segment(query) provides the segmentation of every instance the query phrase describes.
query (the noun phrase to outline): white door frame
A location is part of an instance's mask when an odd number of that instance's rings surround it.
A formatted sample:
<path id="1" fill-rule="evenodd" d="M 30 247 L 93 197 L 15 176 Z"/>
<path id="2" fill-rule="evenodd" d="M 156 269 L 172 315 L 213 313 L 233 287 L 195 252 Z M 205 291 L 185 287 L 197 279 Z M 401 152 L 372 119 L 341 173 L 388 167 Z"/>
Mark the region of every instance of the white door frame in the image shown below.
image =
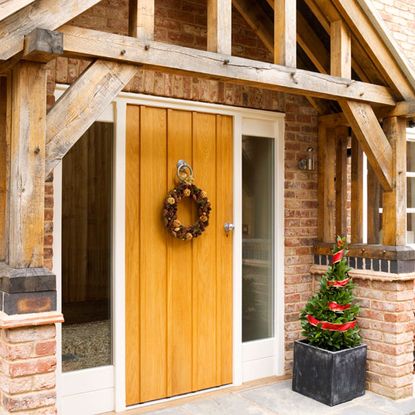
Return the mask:
<path id="1" fill-rule="evenodd" d="M 125 226 L 125 168 L 126 108 L 127 104 L 169 108 L 233 116 L 234 140 L 233 144 L 234 162 L 234 204 L 233 219 L 235 226 L 233 245 L 233 385 L 239 385 L 248 380 L 273 375 L 282 375 L 284 371 L 284 120 L 285 114 L 281 113 L 182 100 L 122 92 L 104 112 L 98 121 L 113 121 L 115 126 L 115 138 L 113 192 L 113 246 L 112 250 L 113 278 L 113 366 L 95 369 L 89 369 L 68 374 L 61 374 L 60 352 L 58 352 L 58 404 L 62 402 L 62 391 L 66 390 L 63 383 L 72 376 L 74 385 L 87 382 L 87 373 L 105 374 L 106 383 L 102 391 L 106 396 L 111 395 L 105 404 L 113 407 L 104 410 L 123 411 L 127 409 L 125 401 Z M 262 136 L 275 137 L 275 318 L 274 337 L 265 341 L 252 342 L 248 347 L 242 343 L 242 157 L 242 135 Z M 61 254 L 60 238 L 61 234 L 61 175 L 57 166 L 54 179 L 55 199 L 54 224 L 54 271 L 57 277 L 58 301 L 60 308 Z M 74 402 L 78 404 L 74 410 L 88 400 L 88 394 L 82 394 L 79 389 L 72 389 Z M 67 85 L 57 85 L 55 96 L 59 97 L 66 89 Z M 61 347 L 60 329 L 58 331 L 58 351 Z M 95 396 L 100 396 L 100 391 L 94 390 Z M 136 405 L 143 406 L 155 403 Z"/>

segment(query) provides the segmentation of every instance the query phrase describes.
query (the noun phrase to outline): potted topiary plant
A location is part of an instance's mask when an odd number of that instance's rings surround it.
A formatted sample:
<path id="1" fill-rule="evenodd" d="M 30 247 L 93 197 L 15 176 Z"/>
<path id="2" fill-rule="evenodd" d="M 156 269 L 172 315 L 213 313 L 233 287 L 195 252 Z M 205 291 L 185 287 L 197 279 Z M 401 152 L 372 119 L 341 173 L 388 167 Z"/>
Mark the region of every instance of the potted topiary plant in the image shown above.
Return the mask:
<path id="1" fill-rule="evenodd" d="M 353 302 L 353 283 L 348 273 L 350 269 L 347 262 L 347 247 L 346 238 L 338 236 L 332 250 L 332 261 L 320 284 L 320 291 L 310 299 L 300 314 L 302 333 L 307 339 L 295 341 L 294 347 L 293 390 L 328 405 L 333 406 L 364 395 L 365 391 L 365 381 L 367 346 L 362 344 L 356 319 L 360 307 Z"/>

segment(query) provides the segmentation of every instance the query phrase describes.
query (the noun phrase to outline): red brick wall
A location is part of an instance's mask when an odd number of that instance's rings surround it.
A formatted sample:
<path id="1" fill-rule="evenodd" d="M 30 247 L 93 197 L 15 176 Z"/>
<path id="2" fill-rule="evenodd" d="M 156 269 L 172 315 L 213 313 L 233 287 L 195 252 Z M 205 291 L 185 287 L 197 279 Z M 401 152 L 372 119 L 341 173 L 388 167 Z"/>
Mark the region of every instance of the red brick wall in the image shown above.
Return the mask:
<path id="1" fill-rule="evenodd" d="M 379 12 L 385 22 L 387 27 L 412 65 L 413 69 L 415 69 L 415 3 L 411 0 L 373 0 L 374 5 Z"/>

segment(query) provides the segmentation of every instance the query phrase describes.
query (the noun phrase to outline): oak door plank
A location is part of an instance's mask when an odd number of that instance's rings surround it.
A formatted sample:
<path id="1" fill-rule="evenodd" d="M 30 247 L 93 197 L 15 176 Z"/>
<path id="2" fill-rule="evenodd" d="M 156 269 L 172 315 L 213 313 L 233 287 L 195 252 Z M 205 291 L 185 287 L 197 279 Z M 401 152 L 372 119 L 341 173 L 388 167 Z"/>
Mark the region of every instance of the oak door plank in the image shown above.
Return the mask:
<path id="1" fill-rule="evenodd" d="M 193 280 L 192 269 L 193 255 L 193 242 L 177 240 L 168 234 L 167 255 L 168 269 L 167 267 L 168 335 L 168 381 L 167 390 L 168 396 L 183 394 L 192 390 L 192 342 L 193 308 L 192 296 Z M 177 170 L 176 163 L 180 160 L 184 160 L 193 165 L 192 150 L 192 113 L 188 111 L 169 110 L 167 112 L 168 155 L 167 163 L 168 185 L 169 189 L 176 187 L 176 174 Z M 189 199 L 184 199 L 180 204 L 178 214 L 182 223 L 189 225 L 195 221 L 195 204 Z"/>
<path id="2" fill-rule="evenodd" d="M 167 127 L 167 113 L 165 109 L 141 107 L 140 121 L 140 217 L 139 221 L 140 231 L 140 280 L 139 284 L 140 296 L 140 401 L 144 402 L 167 397 L 167 252 L 166 239 L 168 235 L 162 225 L 161 210 L 161 204 L 167 193 L 167 139 L 166 135 Z"/>
<path id="3" fill-rule="evenodd" d="M 140 106 L 127 105 L 126 120 L 126 231 L 126 255 L 125 259 L 126 273 L 126 285 L 125 289 L 126 303 L 126 404 L 131 405 L 140 402 L 140 300 L 140 265 L 139 261 L 140 253 L 140 234 L 141 230 L 139 222 L 140 216 L 140 198 L 136 196 L 140 194 Z"/>
<path id="4" fill-rule="evenodd" d="M 193 384 L 194 390 L 198 390 L 216 386 L 217 378 L 217 344 L 216 340 L 217 332 L 217 284 L 216 273 L 217 269 L 216 246 L 217 228 L 216 171 L 212 167 L 212 162 L 215 158 L 217 153 L 216 144 L 216 116 L 212 114 L 195 113 L 193 115 L 193 166 L 195 177 L 195 182 L 201 189 L 205 190 L 212 205 L 212 210 L 210 215 L 209 224 L 202 236 L 193 240 L 193 272 L 194 292 L 193 302 L 194 306 L 193 343 Z"/>

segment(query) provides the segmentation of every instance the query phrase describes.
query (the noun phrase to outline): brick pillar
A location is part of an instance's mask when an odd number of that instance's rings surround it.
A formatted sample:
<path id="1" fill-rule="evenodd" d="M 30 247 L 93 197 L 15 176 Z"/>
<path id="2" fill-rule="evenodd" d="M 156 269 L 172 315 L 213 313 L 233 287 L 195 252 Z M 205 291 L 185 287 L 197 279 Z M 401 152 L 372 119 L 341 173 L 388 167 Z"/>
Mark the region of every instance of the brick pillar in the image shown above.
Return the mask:
<path id="1" fill-rule="evenodd" d="M 43 326 L 35 327 L 23 327 L 0 330 L 0 403 L 4 414 L 56 414 L 56 393 L 55 386 L 56 350 L 55 327 L 54 323 Z"/>
<path id="2" fill-rule="evenodd" d="M 358 320 L 364 342 L 368 345 L 367 385 L 370 391 L 395 399 L 399 399 L 412 396 L 413 389 L 414 349 L 413 339 L 414 335 L 414 280 L 393 281 L 383 280 L 368 280 L 357 276 L 353 277 L 357 286 L 355 291 L 361 305 L 361 310 Z"/>
<path id="3" fill-rule="evenodd" d="M 413 392 L 414 348 L 414 290 L 415 272 L 401 274 L 388 272 L 375 271 L 371 269 L 364 269 L 364 263 L 361 269 L 353 269 L 350 274 L 356 286 L 355 294 L 361 308 L 358 321 L 363 341 L 368 345 L 367 378 L 367 389 L 384 396 L 394 399 L 411 397 Z M 327 265 L 312 265 L 311 272 L 315 277 L 315 290 L 317 290 L 321 276 L 327 269 Z M 317 255 L 316 260 L 321 264 L 321 259 Z"/>

